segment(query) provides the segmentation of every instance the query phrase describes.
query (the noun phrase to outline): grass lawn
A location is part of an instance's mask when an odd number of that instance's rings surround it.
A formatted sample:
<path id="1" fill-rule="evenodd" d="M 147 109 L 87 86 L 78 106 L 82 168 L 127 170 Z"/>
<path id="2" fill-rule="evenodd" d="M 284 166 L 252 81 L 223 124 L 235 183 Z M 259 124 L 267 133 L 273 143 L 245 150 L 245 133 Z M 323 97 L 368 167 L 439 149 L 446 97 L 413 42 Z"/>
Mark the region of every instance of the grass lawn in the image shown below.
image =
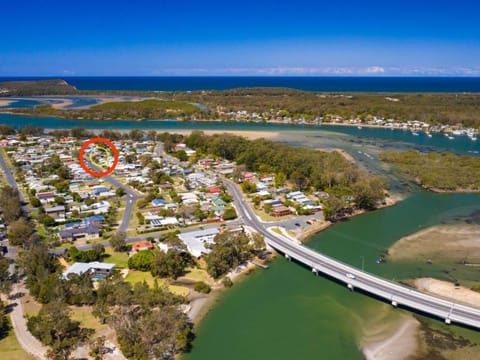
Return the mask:
<path id="1" fill-rule="evenodd" d="M 260 217 L 263 221 L 279 221 L 287 219 L 289 217 L 274 217 L 264 212 L 263 210 L 257 209 L 256 210 L 251 203 L 249 205 L 254 211 L 256 215 Z"/>
<path id="2" fill-rule="evenodd" d="M 24 351 L 19 344 L 15 336 L 13 329 L 9 329 L 8 336 L 0 340 L 0 359 L 17 360 L 34 360 L 35 358 Z"/>
<path id="3" fill-rule="evenodd" d="M 72 310 L 71 315 L 72 319 L 80 322 L 80 326 L 84 328 L 89 328 L 95 330 L 96 332 L 104 330 L 109 327 L 106 325 L 102 325 L 97 318 L 92 315 L 92 308 L 89 306 L 82 307 L 72 306 L 69 308 Z"/>
<path id="4" fill-rule="evenodd" d="M 212 279 L 205 270 L 200 269 L 196 268 L 192 268 L 187 270 L 187 272 L 181 279 L 189 280 L 197 282 L 198 281 L 202 281 L 208 284 L 212 284 L 213 283 Z"/>
<path id="5" fill-rule="evenodd" d="M 109 247 L 105 249 L 105 256 L 103 259 L 104 262 L 109 263 L 113 263 L 115 264 L 117 269 L 121 269 L 129 267 L 128 266 L 128 254 L 125 252 L 114 252 L 112 248 Z"/>
<path id="6" fill-rule="evenodd" d="M 145 272 L 133 270 L 129 270 L 129 272 L 125 279 L 125 281 L 129 282 L 133 284 L 140 282 L 146 281 L 149 286 L 153 286 L 155 278 L 152 276 L 150 272 Z M 184 296 L 188 296 L 189 289 L 185 287 L 181 286 L 172 285 L 168 285 L 169 290 L 173 293 L 179 295 Z M 159 285 L 161 286 L 165 281 L 164 279 L 157 279 Z"/>
<path id="7" fill-rule="evenodd" d="M 45 227 L 42 225 L 37 225 L 37 231 L 40 236 L 45 237 L 46 237 L 47 234 L 46 231 Z"/>

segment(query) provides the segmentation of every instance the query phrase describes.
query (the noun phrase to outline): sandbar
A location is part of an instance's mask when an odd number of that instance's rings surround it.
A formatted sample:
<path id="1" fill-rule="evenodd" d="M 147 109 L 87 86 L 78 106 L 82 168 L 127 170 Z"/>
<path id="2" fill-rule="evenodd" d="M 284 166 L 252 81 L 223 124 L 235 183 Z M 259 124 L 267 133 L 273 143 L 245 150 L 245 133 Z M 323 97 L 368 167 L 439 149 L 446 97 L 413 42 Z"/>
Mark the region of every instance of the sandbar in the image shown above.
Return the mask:
<path id="1" fill-rule="evenodd" d="M 363 347 L 363 354 L 367 360 L 399 360 L 407 358 L 410 356 L 415 355 L 419 346 L 418 341 L 418 336 L 419 322 L 413 318 L 409 317 L 403 320 L 398 326 L 387 328 L 387 326 L 378 327 L 378 335 L 375 336 L 367 341 L 367 345 Z"/>
<path id="2" fill-rule="evenodd" d="M 480 293 L 463 286 L 455 286 L 455 284 L 450 282 L 435 279 L 428 277 L 424 278 L 418 278 L 413 281 L 414 286 L 419 290 L 428 293 L 457 301 L 463 303 L 475 306 L 480 306 Z"/>

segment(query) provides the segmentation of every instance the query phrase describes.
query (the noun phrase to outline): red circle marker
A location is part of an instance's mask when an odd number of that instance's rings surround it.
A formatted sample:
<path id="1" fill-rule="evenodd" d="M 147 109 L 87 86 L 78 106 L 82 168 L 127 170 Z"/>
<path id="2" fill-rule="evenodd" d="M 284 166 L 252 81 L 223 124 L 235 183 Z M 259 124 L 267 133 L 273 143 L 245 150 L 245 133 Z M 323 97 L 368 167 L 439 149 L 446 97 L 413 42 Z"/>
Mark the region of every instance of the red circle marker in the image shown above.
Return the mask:
<path id="1" fill-rule="evenodd" d="M 118 163 L 119 157 L 118 150 L 110 140 L 103 138 L 93 138 L 86 141 L 83 145 L 80 150 L 79 156 L 80 160 L 80 164 L 85 171 L 89 174 L 96 177 L 102 177 L 112 173 Z M 88 167 L 85 163 L 84 159 L 84 155 L 85 151 L 89 145 L 94 143 L 104 143 L 113 150 L 114 160 L 112 166 L 106 170 L 102 172 L 95 172 Z"/>

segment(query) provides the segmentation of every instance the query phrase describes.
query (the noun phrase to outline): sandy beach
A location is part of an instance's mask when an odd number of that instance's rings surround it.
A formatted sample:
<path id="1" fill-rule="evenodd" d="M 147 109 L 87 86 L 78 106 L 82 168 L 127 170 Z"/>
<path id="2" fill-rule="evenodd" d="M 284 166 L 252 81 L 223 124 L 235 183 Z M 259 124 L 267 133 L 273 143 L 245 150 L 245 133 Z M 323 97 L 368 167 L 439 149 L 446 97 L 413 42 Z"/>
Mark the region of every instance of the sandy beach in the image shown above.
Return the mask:
<path id="1" fill-rule="evenodd" d="M 475 306 L 480 306 L 480 293 L 463 286 L 457 286 L 453 283 L 449 282 L 426 277 L 427 278 L 421 278 L 415 279 L 413 283 L 416 288 L 421 291 L 435 295 L 438 295 L 442 297 L 451 299 L 456 301 Z"/>
<path id="2" fill-rule="evenodd" d="M 60 101 L 62 102 L 52 103 L 51 104 L 52 108 L 63 110 L 67 107 L 73 104 L 73 100 L 65 98 L 66 99 L 61 98 L 63 99 L 54 99 L 57 101 L 61 100 Z"/>
<path id="3" fill-rule="evenodd" d="M 15 100 L 8 100 L 0 99 L 0 106 L 4 106 L 6 107 L 15 102 L 17 101 Z"/>
<path id="4" fill-rule="evenodd" d="M 246 138 L 250 140 L 253 140 L 261 138 L 272 140 L 279 136 L 279 132 L 267 131 L 241 131 L 219 130 L 202 130 L 203 133 L 208 136 L 218 134 L 225 134 L 241 136 Z M 176 133 L 184 135 L 188 135 L 194 130 L 185 130 L 177 129 L 171 132 Z M 160 128 L 157 132 L 163 132 Z"/>
<path id="5" fill-rule="evenodd" d="M 419 346 L 418 341 L 418 336 L 419 322 L 411 317 L 406 317 L 401 323 L 392 327 L 388 325 L 381 326 L 376 329 L 375 334 L 368 335 L 366 342 L 368 344 L 363 347 L 363 351 L 364 355 L 367 360 L 400 360 L 405 359 L 415 354 Z"/>

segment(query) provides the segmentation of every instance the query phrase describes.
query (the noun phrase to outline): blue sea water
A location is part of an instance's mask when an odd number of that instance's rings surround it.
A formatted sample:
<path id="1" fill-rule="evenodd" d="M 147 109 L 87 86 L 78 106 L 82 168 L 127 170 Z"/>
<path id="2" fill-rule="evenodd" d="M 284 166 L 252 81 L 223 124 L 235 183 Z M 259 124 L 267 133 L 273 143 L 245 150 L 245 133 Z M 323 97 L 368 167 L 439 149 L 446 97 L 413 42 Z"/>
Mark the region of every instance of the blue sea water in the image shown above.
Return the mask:
<path id="1" fill-rule="evenodd" d="M 80 90 L 94 90 L 171 91 L 206 90 L 220 90 L 244 87 L 283 87 L 309 91 L 346 92 L 473 92 L 480 92 L 480 77 L 206 77 L 195 77 L 61 77 Z M 0 77 L 0 81 L 19 80 L 45 79 L 47 78 L 28 78 Z"/>

